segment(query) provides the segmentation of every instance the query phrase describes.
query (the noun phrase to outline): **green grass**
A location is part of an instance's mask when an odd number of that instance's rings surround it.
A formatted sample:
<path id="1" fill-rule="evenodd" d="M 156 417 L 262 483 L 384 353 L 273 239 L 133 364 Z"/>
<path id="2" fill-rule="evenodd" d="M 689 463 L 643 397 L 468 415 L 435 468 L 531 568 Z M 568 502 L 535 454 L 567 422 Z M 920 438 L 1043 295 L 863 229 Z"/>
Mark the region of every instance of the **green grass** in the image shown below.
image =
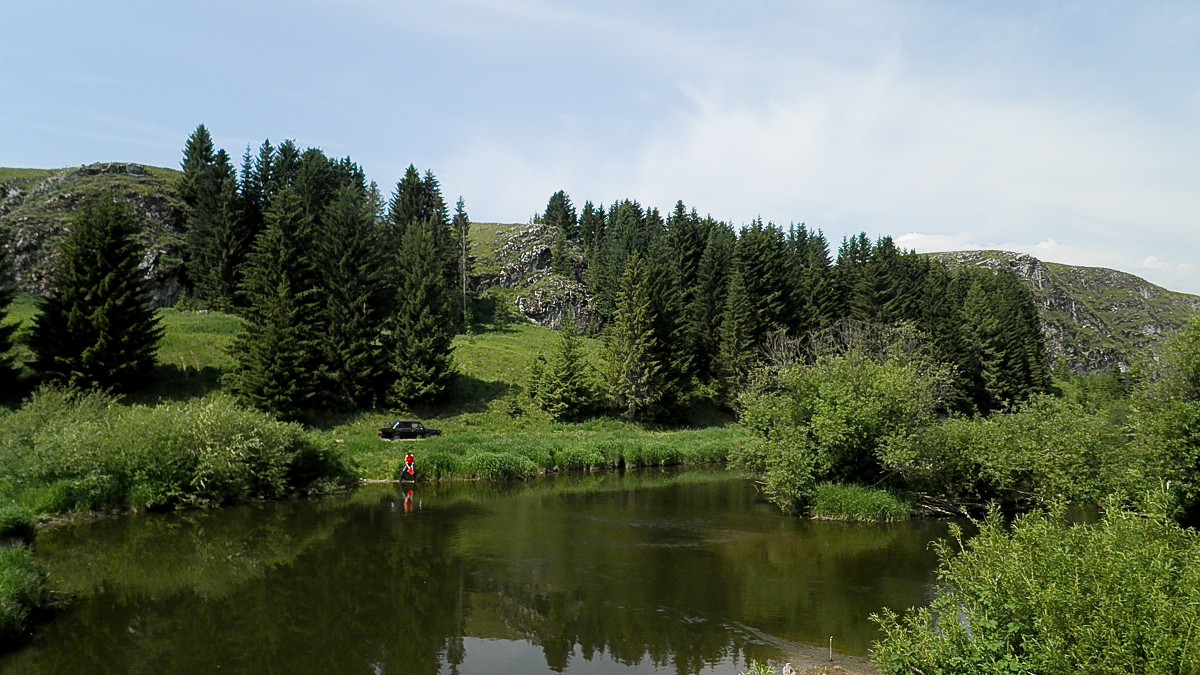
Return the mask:
<path id="1" fill-rule="evenodd" d="M 855 485 L 847 485 L 832 483 L 820 483 L 815 488 L 811 508 L 811 516 L 821 519 L 867 522 L 894 522 L 908 519 L 912 510 L 910 505 L 885 490 Z"/>
<path id="2" fill-rule="evenodd" d="M 729 423 L 726 417 L 702 406 L 691 419 L 693 428 L 669 430 L 651 429 L 605 417 L 574 424 L 559 424 L 531 406 L 523 394 L 530 365 L 539 353 L 550 354 L 558 347 L 558 332 L 526 323 L 515 323 L 482 332 L 460 335 L 454 341 L 454 358 L 458 373 L 446 401 L 409 410 L 377 410 L 317 419 L 310 431 L 319 442 L 335 444 L 353 466 L 356 476 L 367 479 L 392 479 L 405 451 L 417 450 L 419 464 L 426 477 L 529 476 L 545 472 L 724 461 L 729 449 L 746 440 L 742 428 Z M 196 400 L 222 391 L 222 376 L 234 365 L 227 349 L 241 330 L 241 319 L 230 314 L 160 309 L 164 338 L 159 350 L 157 379 L 150 387 L 124 400 L 150 409 L 163 402 Z M 419 442 L 396 443 L 380 440 L 378 430 L 400 417 L 417 417 L 444 431 L 444 436 Z M 59 492 L 38 497 L 48 503 L 106 501 L 104 484 L 74 484 L 56 487 Z M 23 295 L 14 302 L 9 317 L 28 327 L 36 310 L 35 299 Z M 584 348 L 592 364 L 599 364 L 601 341 L 584 337 Z M 473 457 L 491 452 L 492 460 L 508 468 L 487 469 Z"/>
<path id="3" fill-rule="evenodd" d="M 26 636 L 35 614 L 48 604 L 49 599 L 46 574 L 34 561 L 31 549 L 26 546 L 0 547 L 0 651 L 13 646 Z"/>
<path id="4" fill-rule="evenodd" d="M 525 226 L 520 225 L 493 223 L 471 223 L 470 239 L 472 256 L 474 257 L 474 269 L 477 274 L 495 274 L 500 272 L 501 265 L 496 252 L 510 236 L 518 232 Z"/>

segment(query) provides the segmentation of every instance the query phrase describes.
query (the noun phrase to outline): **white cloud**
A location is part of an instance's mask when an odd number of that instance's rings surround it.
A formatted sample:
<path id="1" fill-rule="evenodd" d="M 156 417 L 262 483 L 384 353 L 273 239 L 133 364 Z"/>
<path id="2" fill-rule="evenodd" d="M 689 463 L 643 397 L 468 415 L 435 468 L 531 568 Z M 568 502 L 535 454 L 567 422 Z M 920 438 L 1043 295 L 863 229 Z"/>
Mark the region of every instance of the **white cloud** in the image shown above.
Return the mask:
<path id="1" fill-rule="evenodd" d="M 1149 270 L 1165 270 L 1170 268 L 1170 265 L 1161 261 L 1155 256 L 1151 255 L 1142 260 L 1139 266 L 1140 269 Z"/>

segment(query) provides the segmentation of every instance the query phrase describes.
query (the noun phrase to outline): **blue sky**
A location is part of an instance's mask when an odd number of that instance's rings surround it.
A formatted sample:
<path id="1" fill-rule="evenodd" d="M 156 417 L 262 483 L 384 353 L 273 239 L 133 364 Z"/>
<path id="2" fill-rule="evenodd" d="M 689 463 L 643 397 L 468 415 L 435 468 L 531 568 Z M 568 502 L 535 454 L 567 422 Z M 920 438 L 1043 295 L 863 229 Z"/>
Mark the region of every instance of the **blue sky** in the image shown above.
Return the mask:
<path id="1" fill-rule="evenodd" d="M 755 218 L 820 227 L 833 242 L 860 231 L 892 235 L 901 245 L 921 251 L 992 247 L 1027 252 L 1045 260 L 1122 269 L 1174 290 L 1200 291 L 1200 4 L 1161 2 L 559 2 L 528 0 L 205 2 L 42 1 L 0 4 L 0 166 L 57 167 L 115 160 L 178 167 L 186 136 L 203 122 L 219 145 L 239 159 L 246 146 L 288 139 L 357 161 L 388 194 L 409 163 L 435 172 L 449 202 L 461 195 L 476 221 L 525 222 L 560 188 L 578 204 L 631 198 L 666 211 L 677 201 L 737 225 Z"/>

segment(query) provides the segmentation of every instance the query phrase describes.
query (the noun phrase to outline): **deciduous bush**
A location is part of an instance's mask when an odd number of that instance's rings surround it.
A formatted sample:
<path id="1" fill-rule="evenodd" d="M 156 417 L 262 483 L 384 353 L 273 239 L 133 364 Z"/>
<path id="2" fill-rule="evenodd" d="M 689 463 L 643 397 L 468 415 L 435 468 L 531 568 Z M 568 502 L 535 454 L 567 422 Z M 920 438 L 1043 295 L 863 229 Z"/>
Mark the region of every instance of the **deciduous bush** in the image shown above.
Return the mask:
<path id="1" fill-rule="evenodd" d="M 242 408 L 225 396 L 151 407 L 119 405 L 102 395 L 43 390 L 7 420 L 11 423 L 0 434 L 0 469 L 11 477 L 8 489 L 38 511 L 53 512 L 127 507 L 149 509 L 188 505 L 206 506 L 275 498 L 324 489 L 348 480 L 349 469 L 330 443 L 319 441 L 296 424 L 282 423 L 265 414 Z"/>
<path id="2" fill-rule="evenodd" d="M 1059 517 L 1035 513 L 1019 518 L 1010 530 L 994 513 L 960 554 L 944 543 L 940 548 L 940 593 L 931 606 L 910 612 L 903 620 L 888 609 L 876 619 L 885 635 L 873 648 L 873 658 L 884 673 L 950 674 L 955 673 L 1200 673 L 1200 641 L 1195 634 L 1200 622 L 1200 543 L 1195 532 L 1182 529 L 1164 516 L 1146 518 L 1113 511 L 1097 524 L 1066 526 Z"/>
<path id="3" fill-rule="evenodd" d="M 815 481 L 874 481 L 882 477 L 886 468 L 880 454 L 881 449 L 915 433 L 932 422 L 941 409 L 949 386 L 949 374 L 946 368 L 918 355 L 871 355 L 852 350 L 844 354 L 818 357 L 814 364 L 798 364 L 772 372 L 764 372 L 739 399 L 743 423 L 755 433 L 755 441 L 730 454 L 735 463 L 762 476 L 772 500 L 786 510 L 803 510 L 809 505 Z"/>

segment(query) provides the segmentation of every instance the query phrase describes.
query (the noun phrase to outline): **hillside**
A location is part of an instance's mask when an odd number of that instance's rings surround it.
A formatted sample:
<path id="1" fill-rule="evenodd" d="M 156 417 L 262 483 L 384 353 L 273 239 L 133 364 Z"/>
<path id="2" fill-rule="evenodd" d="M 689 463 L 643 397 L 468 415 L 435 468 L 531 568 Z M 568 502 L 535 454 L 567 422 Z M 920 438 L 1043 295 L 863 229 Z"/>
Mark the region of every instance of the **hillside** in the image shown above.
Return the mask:
<path id="1" fill-rule="evenodd" d="M 971 251 L 931 254 L 951 264 L 1013 269 L 1034 291 L 1054 364 L 1078 373 L 1110 370 L 1115 364 L 1129 365 L 1150 354 L 1166 333 L 1182 325 L 1200 305 L 1200 297 L 1169 291 L 1135 276 L 1113 270 L 1046 263 L 1029 256 L 999 251 Z M 19 290 L 36 296 L 45 294 L 53 256 L 53 243 L 61 236 L 78 206 L 87 199 L 109 190 L 134 206 L 145 222 L 143 241 L 149 251 L 142 265 L 153 284 L 156 306 L 171 306 L 179 298 L 182 208 L 172 189 L 179 171 L 125 163 L 99 163 L 83 167 L 57 170 L 0 168 L 0 235 L 10 242 Z M 490 301 L 515 308 L 522 316 L 539 325 L 555 327 L 569 314 L 585 327 L 592 326 L 596 315 L 584 284 L 549 273 L 553 235 L 542 225 L 475 223 L 471 234 L 477 289 L 491 289 Z M 579 250 L 570 249 L 577 278 L 586 278 L 586 265 Z"/>
<path id="2" fill-rule="evenodd" d="M 0 236 L 10 243 L 18 288 L 25 293 L 45 295 L 53 262 L 54 244 L 65 231 L 80 204 L 105 192 L 111 192 L 133 206 L 144 221 L 142 241 L 148 252 L 141 265 L 152 281 L 155 305 L 162 306 L 172 305 L 180 294 L 181 206 L 171 188 L 180 173 L 173 170 L 126 163 L 98 163 L 83 167 L 53 170 L 0 168 Z"/>
<path id="3" fill-rule="evenodd" d="M 1149 357 L 1166 334 L 1182 326 L 1200 306 L 1200 297 L 1164 289 L 1134 275 L 1109 269 L 1043 262 L 1031 256 L 1002 251 L 962 251 L 932 254 L 951 265 L 971 265 L 993 269 L 1008 267 L 1031 287 L 1038 307 L 1053 365 L 1064 365 L 1075 373 L 1108 371 L 1115 365 L 1127 366 Z"/>

